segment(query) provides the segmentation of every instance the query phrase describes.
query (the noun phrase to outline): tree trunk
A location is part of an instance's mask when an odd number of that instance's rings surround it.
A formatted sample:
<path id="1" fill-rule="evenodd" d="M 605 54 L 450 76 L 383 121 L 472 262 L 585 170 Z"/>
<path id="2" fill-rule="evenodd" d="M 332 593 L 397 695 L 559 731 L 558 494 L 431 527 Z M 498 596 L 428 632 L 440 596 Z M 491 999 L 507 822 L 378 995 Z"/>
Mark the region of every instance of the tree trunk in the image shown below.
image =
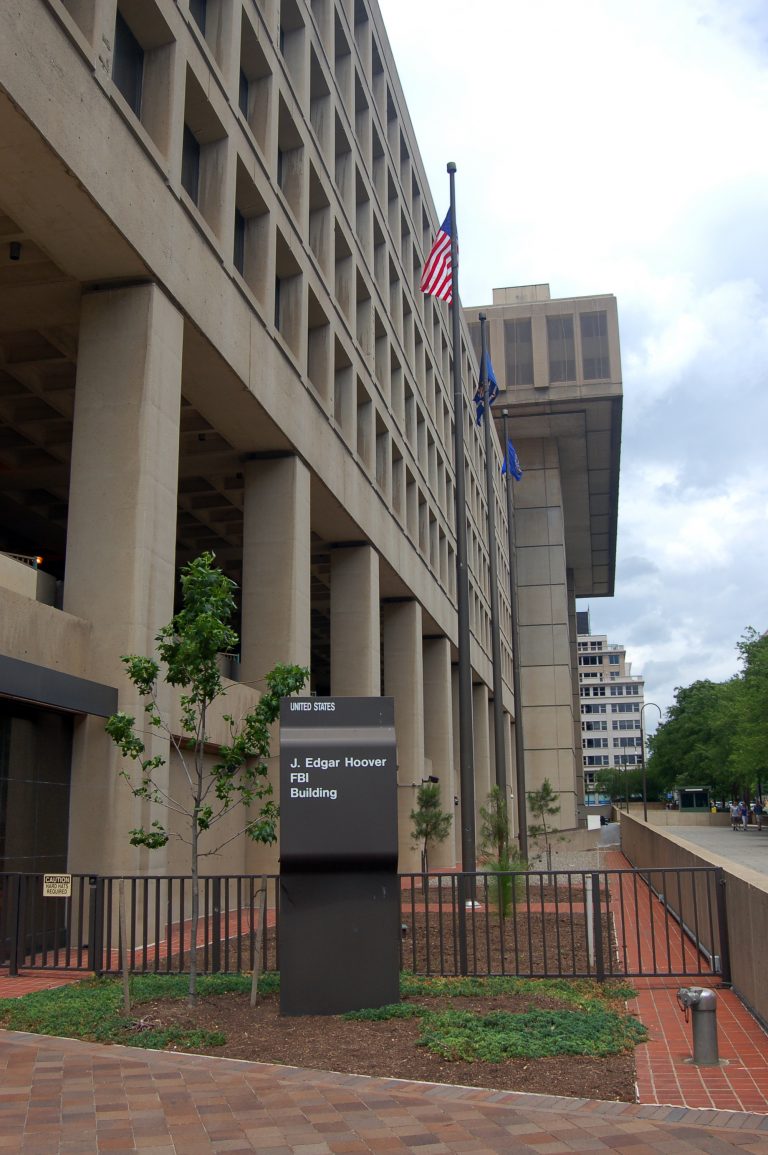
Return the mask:
<path id="1" fill-rule="evenodd" d="M 199 917 L 199 881 L 198 858 L 198 829 L 197 825 L 198 809 L 196 804 L 193 814 L 191 838 L 191 864 L 192 886 L 190 965 L 188 996 L 188 1005 L 195 1005 L 197 998 L 197 940 Z"/>

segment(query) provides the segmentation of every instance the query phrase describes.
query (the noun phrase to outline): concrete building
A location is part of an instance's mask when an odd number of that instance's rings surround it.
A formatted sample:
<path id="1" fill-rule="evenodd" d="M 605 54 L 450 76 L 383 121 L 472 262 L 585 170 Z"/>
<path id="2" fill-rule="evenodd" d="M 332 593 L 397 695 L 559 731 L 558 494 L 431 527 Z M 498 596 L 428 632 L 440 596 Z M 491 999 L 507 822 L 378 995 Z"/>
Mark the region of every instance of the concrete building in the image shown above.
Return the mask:
<path id="1" fill-rule="evenodd" d="M 104 732 L 104 717 L 116 707 L 138 714 L 119 655 L 152 652 L 156 633 L 173 615 L 179 566 L 208 548 L 240 588 L 238 655 L 225 707 L 237 715 L 254 702 L 261 679 L 277 660 L 309 665 L 316 694 L 392 694 L 396 707 L 401 868 L 417 866 L 408 816 L 421 780 L 437 774 L 446 810 L 458 799 L 452 354 L 449 309 L 418 292 L 419 272 L 439 225 L 378 7 L 369 0 L 28 0 L 0 12 L 0 870 L 168 871 L 185 869 L 186 855 L 174 842 L 152 853 L 129 846 L 127 831 L 153 817 L 118 777 L 119 760 Z M 613 298 L 594 298 L 585 308 L 610 318 L 611 379 L 595 385 L 558 377 L 508 388 L 527 478 L 518 491 L 525 707 L 532 776 L 550 772 L 554 752 L 558 786 L 581 798 L 573 740 L 577 701 L 573 597 L 610 594 L 613 580 L 620 401 L 618 348 Z M 496 777 L 489 718 L 492 677 L 483 441 L 471 415 L 477 363 L 465 324 L 462 335 L 477 808 Z M 511 628 L 507 595 L 501 621 L 508 781 L 514 780 Z M 216 870 L 251 872 L 275 867 L 275 855 L 239 839 L 215 862 Z M 504 493 L 494 445 L 500 582 L 509 589 Z M 434 867 L 458 861 L 459 823 L 431 857 Z M 177 788 L 182 772 L 167 744 L 157 739 L 151 750 L 166 756 L 168 792 Z M 173 726 L 179 702 L 167 692 L 159 705 Z M 579 821 L 576 805 L 567 806 L 562 825 Z M 223 724 L 212 720 L 211 741 L 224 740 Z"/>
<path id="2" fill-rule="evenodd" d="M 607 800 L 596 788 L 595 781 L 601 769 L 609 768 L 623 772 L 641 767 L 644 759 L 645 741 L 643 709 L 644 705 L 644 678 L 632 674 L 624 646 L 608 642 L 607 635 L 591 634 L 589 626 L 589 611 L 579 611 L 577 615 L 579 632 L 577 638 L 581 716 L 581 738 L 585 799 L 586 805 L 595 805 Z"/>
<path id="3" fill-rule="evenodd" d="M 622 398 L 617 302 L 612 295 L 551 299 L 548 284 L 521 287 L 494 289 L 491 305 L 464 309 L 476 349 L 480 339 L 479 313 L 486 314 L 488 347 L 501 392 L 493 408 L 498 433 L 503 443 L 504 416 L 524 472 L 523 482 L 514 485 L 522 708 L 527 788 L 536 789 L 547 777 L 560 795 L 560 827 L 568 828 L 585 823 L 576 636 L 576 598 L 610 596 L 614 591 Z"/>

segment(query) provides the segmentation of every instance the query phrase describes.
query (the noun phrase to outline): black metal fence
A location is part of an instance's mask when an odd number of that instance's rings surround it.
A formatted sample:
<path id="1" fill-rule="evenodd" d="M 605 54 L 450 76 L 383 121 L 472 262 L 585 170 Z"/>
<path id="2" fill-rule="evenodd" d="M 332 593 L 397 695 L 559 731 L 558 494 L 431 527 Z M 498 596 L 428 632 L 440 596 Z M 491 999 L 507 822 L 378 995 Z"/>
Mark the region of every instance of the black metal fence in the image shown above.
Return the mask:
<path id="1" fill-rule="evenodd" d="M 719 976 L 724 983 L 730 979 L 724 874 L 716 868 L 534 872 L 401 874 L 402 968 L 424 974 L 518 975 L 522 977 L 607 978 Z M 101 974 L 118 972 L 122 964 L 122 924 L 125 928 L 127 960 L 131 972 L 178 973 L 188 970 L 191 950 L 191 879 L 180 876 L 114 878 L 95 875 L 72 875 L 69 897 L 44 897 L 42 875 L 0 874 L 0 964 L 16 975 L 22 969 L 71 969 Z M 261 876 L 213 876 L 200 879 L 200 920 L 196 950 L 201 973 L 252 971 L 258 950 L 263 970 L 279 969 L 280 879 L 267 876 L 265 897 L 260 902 Z"/>

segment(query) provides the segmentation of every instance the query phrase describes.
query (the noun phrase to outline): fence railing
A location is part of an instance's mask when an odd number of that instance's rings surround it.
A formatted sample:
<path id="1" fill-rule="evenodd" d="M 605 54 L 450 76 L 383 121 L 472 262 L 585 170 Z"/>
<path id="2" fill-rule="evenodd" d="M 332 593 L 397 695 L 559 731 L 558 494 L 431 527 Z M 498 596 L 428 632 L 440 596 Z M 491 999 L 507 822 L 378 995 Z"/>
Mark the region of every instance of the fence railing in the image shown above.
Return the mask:
<path id="1" fill-rule="evenodd" d="M 605 978 L 720 976 L 725 983 L 730 979 L 724 876 L 718 868 L 681 869 L 401 874 L 401 966 L 421 974 L 517 975 L 523 977 Z M 0 874 L 0 964 L 16 975 L 20 969 L 75 969 L 103 974 L 119 972 L 122 958 L 120 891 L 125 909 L 127 964 L 133 973 L 180 973 L 188 970 L 191 954 L 191 879 L 185 876 L 137 877 L 120 878 L 73 874 L 70 897 L 43 898 L 43 875 Z M 200 879 L 200 920 L 195 948 L 200 973 L 252 971 L 257 948 L 263 970 L 279 970 L 280 885 L 278 876 L 266 877 L 266 902 L 257 903 L 262 876 L 210 876 Z"/>

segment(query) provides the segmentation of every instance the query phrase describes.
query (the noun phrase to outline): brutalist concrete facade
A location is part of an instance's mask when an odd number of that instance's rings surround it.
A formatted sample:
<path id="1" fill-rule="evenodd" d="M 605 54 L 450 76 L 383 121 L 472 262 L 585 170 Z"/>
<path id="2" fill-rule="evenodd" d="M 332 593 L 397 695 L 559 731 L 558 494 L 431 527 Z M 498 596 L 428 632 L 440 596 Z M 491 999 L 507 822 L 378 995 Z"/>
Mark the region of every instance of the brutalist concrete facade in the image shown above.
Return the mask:
<path id="1" fill-rule="evenodd" d="M 439 223 L 377 5 L 359 0 L 20 0 L 0 14 L 0 655 L 117 691 L 120 707 L 136 713 L 119 655 L 151 652 L 157 630 L 172 617 L 178 567 L 207 548 L 239 586 L 241 650 L 225 705 L 235 715 L 254 701 L 262 678 L 277 660 L 307 664 L 317 694 L 389 694 L 396 700 L 401 868 L 417 866 L 408 816 L 423 778 L 438 775 L 445 809 L 457 798 L 456 577 L 450 321 L 448 307 L 418 293 L 419 272 Z M 122 782 L 101 714 L 87 706 L 67 713 L 72 755 L 57 777 L 60 837 L 53 857 L 42 826 L 11 866 L 108 872 L 183 870 L 186 857 L 173 846 L 149 854 L 129 846 L 126 831 L 149 818 Z M 490 706 L 490 613 L 483 446 L 470 406 L 478 362 L 465 324 L 462 334 L 477 807 L 495 779 Z M 40 697 L 0 699 L 5 755 L 0 775 L 41 812 L 54 805 L 29 766 L 46 761 L 43 732 L 59 706 Z M 508 781 L 514 781 L 512 659 L 508 593 L 501 620 Z M 217 870 L 250 872 L 274 866 L 273 854 L 238 840 L 215 863 Z M 550 442 L 525 430 L 531 449 L 518 503 L 545 478 Z M 501 587 L 510 588 L 503 487 L 495 468 Z M 579 595 L 610 592 L 611 556 L 593 580 L 574 578 Z M 458 820 L 452 837 L 430 855 L 432 866 L 452 866 L 458 858 Z M 551 673 L 577 701 L 574 664 L 552 659 Z M 590 532 L 580 521 L 569 530 L 569 498 L 552 494 L 569 540 Z M 172 793 L 181 772 L 166 744 L 158 740 Z M 513 400 L 518 438 L 530 416 L 523 397 Z M 168 693 L 160 705 L 172 723 L 179 705 Z M 572 737 L 579 708 L 562 701 Z M 564 645 L 575 648 L 575 628 L 567 621 Z M 211 741 L 223 740 L 223 725 L 213 719 Z M 616 477 L 605 500 L 616 503 Z"/>

